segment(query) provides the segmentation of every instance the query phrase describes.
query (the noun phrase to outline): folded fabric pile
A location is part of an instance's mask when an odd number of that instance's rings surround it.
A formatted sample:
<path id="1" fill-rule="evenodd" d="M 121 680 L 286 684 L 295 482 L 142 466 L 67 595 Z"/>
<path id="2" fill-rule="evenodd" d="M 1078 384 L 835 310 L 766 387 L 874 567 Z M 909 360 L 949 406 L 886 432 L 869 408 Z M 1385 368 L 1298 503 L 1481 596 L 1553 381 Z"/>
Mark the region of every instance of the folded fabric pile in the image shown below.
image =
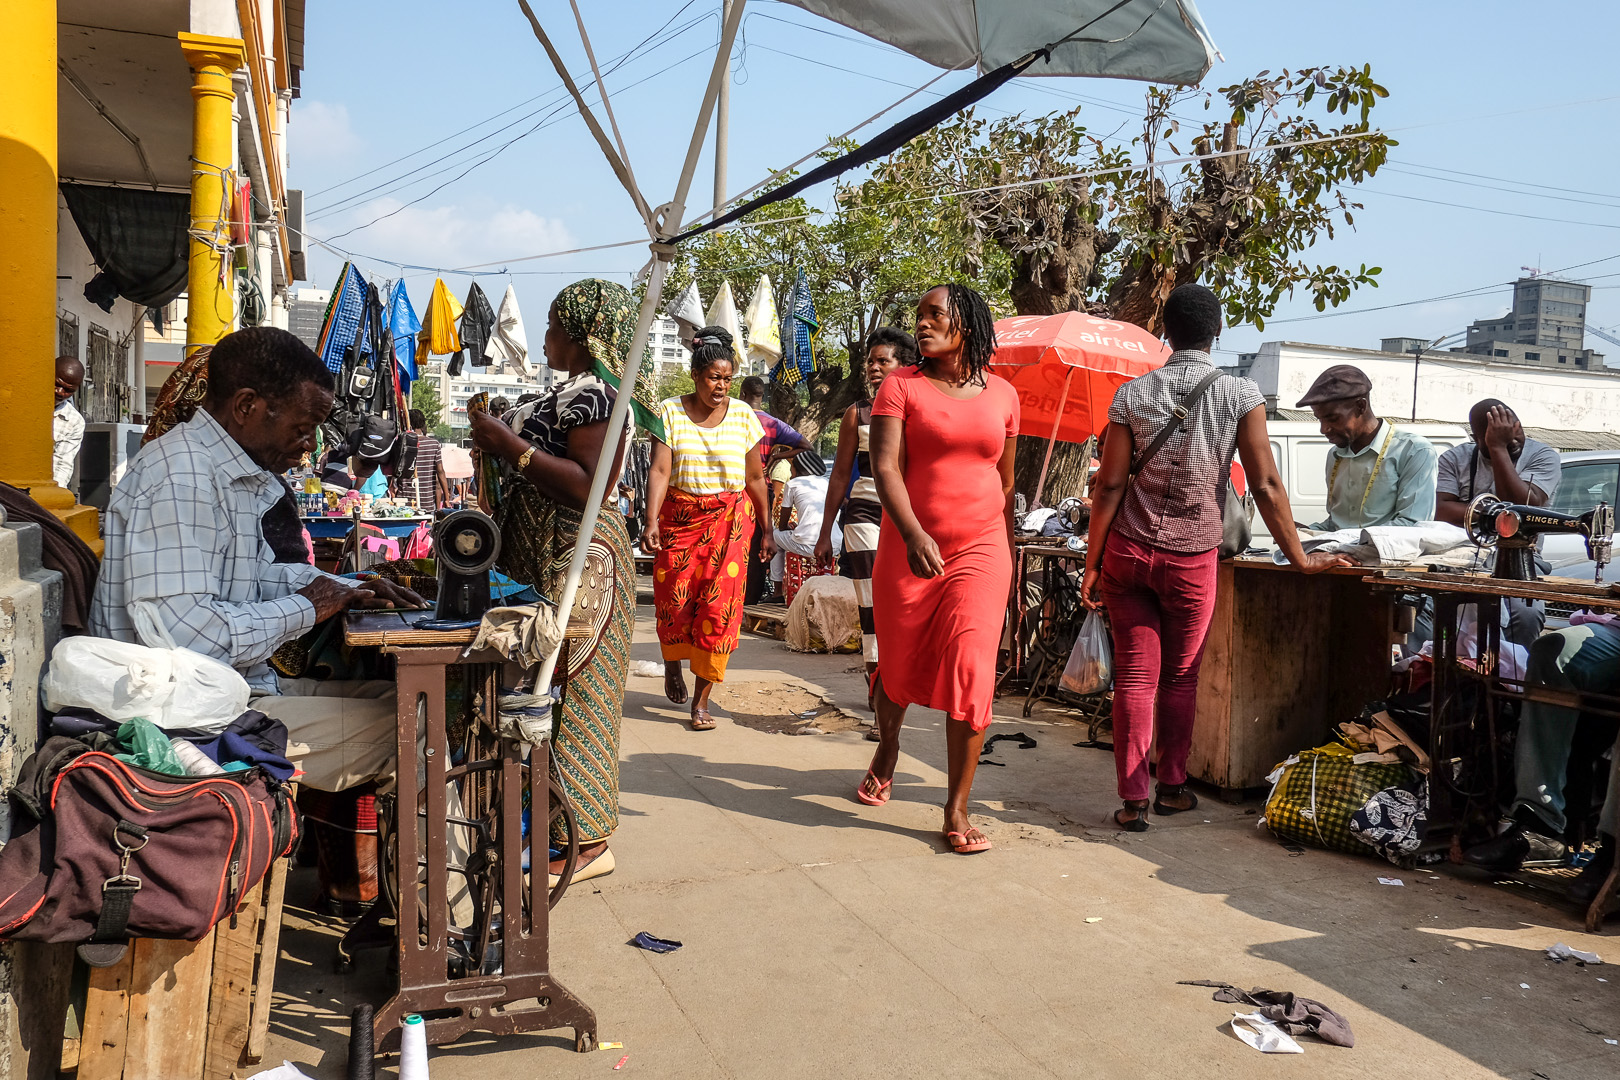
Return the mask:
<path id="1" fill-rule="evenodd" d="M 1348 555 L 1365 566 L 1405 566 L 1416 564 L 1470 567 L 1483 564 L 1485 553 L 1469 540 L 1464 530 L 1448 523 L 1433 521 L 1410 526 L 1377 526 L 1320 533 L 1300 529 L 1299 536 L 1305 552 L 1321 551 Z M 1273 553 L 1273 560 L 1280 566 L 1288 561 L 1278 548 Z"/>
<path id="2" fill-rule="evenodd" d="M 129 764 L 174 776 L 209 776 L 241 771 L 257 766 L 276 780 L 288 781 L 298 770 L 287 757 L 288 733 L 284 723 L 255 710 L 247 710 L 216 736 L 170 735 L 142 716 L 116 722 L 86 708 L 65 708 L 50 719 L 50 734 L 75 738 L 96 750 L 110 753 Z"/>

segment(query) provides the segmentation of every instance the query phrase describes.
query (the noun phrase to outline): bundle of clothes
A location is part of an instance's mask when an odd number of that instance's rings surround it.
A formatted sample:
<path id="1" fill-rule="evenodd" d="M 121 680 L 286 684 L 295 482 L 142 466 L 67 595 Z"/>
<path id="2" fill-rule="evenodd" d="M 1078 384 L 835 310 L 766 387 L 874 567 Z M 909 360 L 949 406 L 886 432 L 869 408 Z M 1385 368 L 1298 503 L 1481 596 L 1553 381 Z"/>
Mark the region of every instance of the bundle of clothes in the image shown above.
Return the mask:
<path id="1" fill-rule="evenodd" d="M 288 733 L 284 723 L 255 710 L 247 710 L 217 734 L 204 736 L 195 733 L 170 735 L 142 716 L 116 722 L 89 709 L 68 707 L 55 714 L 49 722 L 50 734 L 74 738 L 131 765 L 167 775 L 198 777 L 224 775 L 257 767 L 278 781 L 289 781 L 298 770 L 287 757 Z"/>
<path id="2" fill-rule="evenodd" d="M 1042 507 L 1027 511 L 1025 497 L 1020 494 L 1015 497 L 1014 517 L 1015 531 L 1018 535 L 1066 538 L 1071 536 L 1084 537 L 1089 527 L 1090 511 L 1089 501 L 1079 497 L 1069 497 L 1062 500 L 1054 507 Z"/>
<path id="3" fill-rule="evenodd" d="M 1483 566 L 1484 552 L 1468 538 L 1463 528 L 1445 522 L 1431 521 L 1409 526 L 1391 525 L 1323 532 L 1302 529 L 1299 534 L 1302 546 L 1307 553 L 1317 551 L 1349 555 L 1363 566 L 1405 566 L 1415 564 L 1472 568 Z M 1287 565 L 1287 559 L 1279 549 L 1273 552 L 1273 559 L 1279 565 Z"/>

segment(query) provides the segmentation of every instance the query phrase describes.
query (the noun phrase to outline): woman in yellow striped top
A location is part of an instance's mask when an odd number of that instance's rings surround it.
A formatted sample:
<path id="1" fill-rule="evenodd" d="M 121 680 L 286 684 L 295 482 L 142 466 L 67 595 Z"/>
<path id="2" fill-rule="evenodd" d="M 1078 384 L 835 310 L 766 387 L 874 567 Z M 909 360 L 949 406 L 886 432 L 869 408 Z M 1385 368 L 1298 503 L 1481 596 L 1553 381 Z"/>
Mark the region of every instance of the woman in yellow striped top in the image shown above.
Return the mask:
<path id="1" fill-rule="evenodd" d="M 689 699 L 680 662 L 688 662 L 697 682 L 691 698 L 691 729 L 708 731 L 716 725 L 708 709 L 712 684 L 723 681 L 726 664 L 739 639 L 750 545 L 757 522 L 769 520 L 765 480 L 758 446 L 765 435 L 753 410 L 728 395 L 735 372 L 732 337 L 725 329 L 710 326 L 697 332 L 691 363 L 695 392 L 662 403 L 663 440 L 654 440 L 648 488 L 648 528 L 642 540 L 643 549 L 655 552 L 654 587 L 656 622 L 665 665 L 666 696 L 677 705 Z M 762 536 L 760 558 L 770 560 L 776 549 L 768 528 Z"/>

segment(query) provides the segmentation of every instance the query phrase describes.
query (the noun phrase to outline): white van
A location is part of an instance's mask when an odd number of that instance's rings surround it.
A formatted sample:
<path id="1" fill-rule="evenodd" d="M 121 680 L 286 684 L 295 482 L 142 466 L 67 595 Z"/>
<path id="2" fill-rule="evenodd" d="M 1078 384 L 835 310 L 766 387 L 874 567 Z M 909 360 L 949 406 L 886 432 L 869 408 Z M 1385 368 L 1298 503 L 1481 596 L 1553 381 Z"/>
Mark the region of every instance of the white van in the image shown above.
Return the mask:
<path id="1" fill-rule="evenodd" d="M 1295 519 L 1303 525 L 1318 521 L 1326 516 L 1327 484 L 1326 475 L 1328 454 L 1333 446 L 1321 433 L 1316 421 L 1270 420 L 1268 424 L 1272 452 L 1287 492 Z M 1403 424 L 1397 420 L 1392 422 L 1429 440 L 1439 453 L 1472 439 L 1466 426 L 1432 423 Z M 1268 527 L 1256 511 L 1252 524 L 1255 546 L 1271 546 L 1272 542 Z"/>

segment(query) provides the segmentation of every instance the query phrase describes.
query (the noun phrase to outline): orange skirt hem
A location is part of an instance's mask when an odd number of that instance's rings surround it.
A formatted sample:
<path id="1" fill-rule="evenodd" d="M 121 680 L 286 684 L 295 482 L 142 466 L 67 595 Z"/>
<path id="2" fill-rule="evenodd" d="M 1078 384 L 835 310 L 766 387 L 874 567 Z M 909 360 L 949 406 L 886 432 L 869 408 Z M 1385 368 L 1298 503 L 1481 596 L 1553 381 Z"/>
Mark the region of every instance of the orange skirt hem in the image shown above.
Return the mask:
<path id="1" fill-rule="evenodd" d="M 686 661 L 694 675 L 712 683 L 720 683 L 724 681 L 724 675 L 729 659 L 730 653 L 714 653 L 687 643 L 661 644 L 662 657 L 666 661 Z"/>

